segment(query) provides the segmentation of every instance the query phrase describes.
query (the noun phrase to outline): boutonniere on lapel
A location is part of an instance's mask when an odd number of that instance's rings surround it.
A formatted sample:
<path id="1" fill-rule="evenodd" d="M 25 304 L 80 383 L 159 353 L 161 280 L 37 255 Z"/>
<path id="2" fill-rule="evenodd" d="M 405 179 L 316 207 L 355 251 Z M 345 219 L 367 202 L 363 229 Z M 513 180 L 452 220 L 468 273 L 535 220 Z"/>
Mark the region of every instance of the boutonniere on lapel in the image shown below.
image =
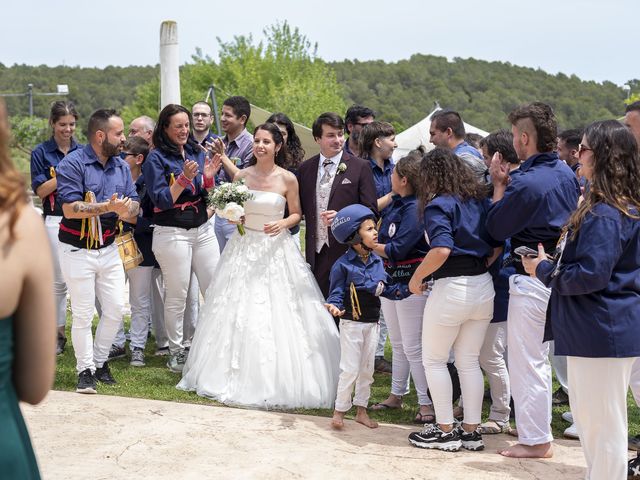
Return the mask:
<path id="1" fill-rule="evenodd" d="M 338 165 L 337 169 L 337 173 L 340 174 L 344 173 L 347 169 L 347 165 L 343 162 L 342 162 Z"/>

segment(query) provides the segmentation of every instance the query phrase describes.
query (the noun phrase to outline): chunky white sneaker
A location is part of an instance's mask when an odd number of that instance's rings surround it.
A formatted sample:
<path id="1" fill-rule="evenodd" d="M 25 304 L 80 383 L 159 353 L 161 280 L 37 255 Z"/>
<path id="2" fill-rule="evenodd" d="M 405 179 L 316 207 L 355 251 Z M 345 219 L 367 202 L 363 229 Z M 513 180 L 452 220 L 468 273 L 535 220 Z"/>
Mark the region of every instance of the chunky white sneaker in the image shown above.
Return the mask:
<path id="1" fill-rule="evenodd" d="M 563 412 L 561 416 L 562 419 L 567 422 L 573 424 L 574 422 L 572 414 L 570 411 L 566 411 L 568 412 Z"/>
<path id="2" fill-rule="evenodd" d="M 569 427 L 565 429 L 563 435 L 565 438 L 574 439 L 579 439 L 579 437 L 575 423 L 574 423 L 569 426 Z"/>

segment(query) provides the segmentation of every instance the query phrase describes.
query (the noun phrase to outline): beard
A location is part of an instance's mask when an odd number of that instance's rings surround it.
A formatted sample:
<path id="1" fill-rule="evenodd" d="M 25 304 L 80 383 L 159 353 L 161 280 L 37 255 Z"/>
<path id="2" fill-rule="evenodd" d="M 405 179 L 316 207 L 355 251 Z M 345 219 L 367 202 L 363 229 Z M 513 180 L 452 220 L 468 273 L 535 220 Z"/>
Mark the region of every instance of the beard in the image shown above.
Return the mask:
<path id="1" fill-rule="evenodd" d="M 118 155 L 120 151 L 121 145 L 120 143 L 116 144 L 115 145 L 109 142 L 107 138 L 105 138 L 102 143 L 101 146 L 102 151 L 103 155 L 109 157 L 116 156 Z"/>

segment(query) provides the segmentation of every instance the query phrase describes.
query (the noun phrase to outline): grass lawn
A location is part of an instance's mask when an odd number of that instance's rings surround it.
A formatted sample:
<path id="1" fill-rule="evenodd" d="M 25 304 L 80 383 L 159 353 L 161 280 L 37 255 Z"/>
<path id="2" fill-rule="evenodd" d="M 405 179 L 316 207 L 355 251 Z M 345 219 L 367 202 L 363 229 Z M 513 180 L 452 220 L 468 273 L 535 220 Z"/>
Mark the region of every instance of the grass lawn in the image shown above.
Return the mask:
<path id="1" fill-rule="evenodd" d="M 146 367 L 129 367 L 129 357 L 110 362 L 111 370 L 118 384 L 113 386 L 97 385 L 100 394 L 200 404 L 217 405 L 215 401 L 200 397 L 194 393 L 184 392 L 176 389 L 175 386 L 179 380 L 179 375 L 170 372 L 165 365 L 167 357 L 154 357 L 155 345 L 152 337 L 147 343 L 145 355 Z M 68 327 L 67 332 L 68 343 L 64 354 L 58 358 L 54 389 L 74 392 L 77 380 L 75 369 L 75 358 L 70 342 L 70 331 Z M 403 409 L 371 412 L 372 417 L 380 422 L 399 424 L 411 424 L 418 409 L 416 394 L 412 387 L 411 393 L 404 398 L 404 405 Z M 370 401 L 371 404 L 387 399 L 390 389 L 390 375 L 376 374 Z M 630 433 L 635 434 L 640 433 L 640 415 L 633 399 L 629 394 L 629 419 Z M 568 407 L 553 408 L 553 433 L 556 438 L 561 438 L 563 431 L 568 425 L 561 419 L 561 415 Z M 309 414 L 331 417 L 332 411 L 328 409 L 299 409 L 294 413 Z M 487 417 L 490 405 L 485 401 L 483 419 Z M 391 358 L 390 344 L 386 345 L 386 358 Z M 347 417 L 352 419 L 355 412 L 354 408 Z M 554 390 L 558 387 L 554 380 Z M 125 323 L 129 321 L 127 316 Z"/>

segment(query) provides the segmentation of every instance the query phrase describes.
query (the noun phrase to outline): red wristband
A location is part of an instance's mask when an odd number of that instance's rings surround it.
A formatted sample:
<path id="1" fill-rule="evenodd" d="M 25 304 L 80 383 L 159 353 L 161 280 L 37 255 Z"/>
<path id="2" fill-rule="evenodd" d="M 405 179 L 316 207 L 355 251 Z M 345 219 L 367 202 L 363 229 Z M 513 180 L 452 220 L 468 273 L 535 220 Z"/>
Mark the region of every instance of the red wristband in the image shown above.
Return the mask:
<path id="1" fill-rule="evenodd" d="M 203 175 L 203 184 L 205 189 L 209 189 L 213 187 L 215 182 L 214 181 L 214 176 L 208 177 L 205 175 Z"/>
<path id="2" fill-rule="evenodd" d="M 192 182 L 183 174 L 185 173 L 181 173 L 176 180 L 178 184 L 184 188 L 186 188 L 191 185 L 192 185 Z"/>

